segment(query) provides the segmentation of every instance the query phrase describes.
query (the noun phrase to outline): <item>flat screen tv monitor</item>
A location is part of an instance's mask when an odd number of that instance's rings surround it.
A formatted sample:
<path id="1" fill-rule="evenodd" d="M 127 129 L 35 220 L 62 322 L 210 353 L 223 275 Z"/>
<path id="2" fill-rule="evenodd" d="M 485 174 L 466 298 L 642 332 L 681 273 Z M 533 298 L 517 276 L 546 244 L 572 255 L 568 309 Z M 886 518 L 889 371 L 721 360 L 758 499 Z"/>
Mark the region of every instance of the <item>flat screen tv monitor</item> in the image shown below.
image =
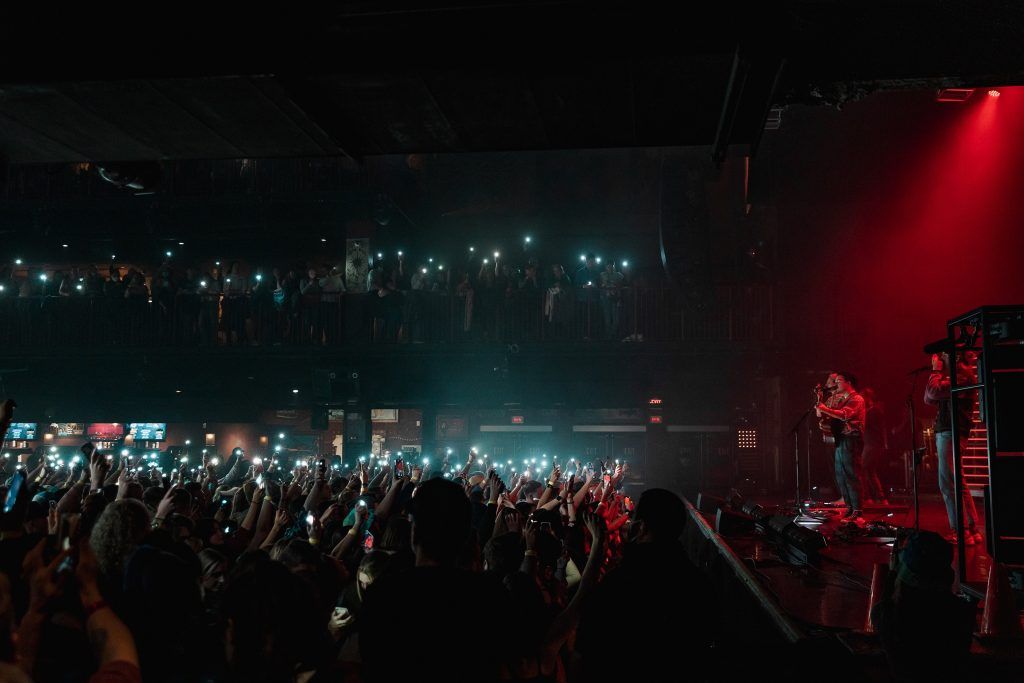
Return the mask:
<path id="1" fill-rule="evenodd" d="M 166 441 L 166 423 L 129 423 L 129 433 L 135 441 Z"/>
<path id="2" fill-rule="evenodd" d="M 36 440 L 37 427 L 37 423 L 11 423 L 5 437 L 7 440 L 26 441 L 31 441 Z"/>
<path id="3" fill-rule="evenodd" d="M 121 439 L 124 434 L 124 423 L 90 423 L 86 430 L 86 435 L 91 439 L 98 441 L 112 441 Z"/>

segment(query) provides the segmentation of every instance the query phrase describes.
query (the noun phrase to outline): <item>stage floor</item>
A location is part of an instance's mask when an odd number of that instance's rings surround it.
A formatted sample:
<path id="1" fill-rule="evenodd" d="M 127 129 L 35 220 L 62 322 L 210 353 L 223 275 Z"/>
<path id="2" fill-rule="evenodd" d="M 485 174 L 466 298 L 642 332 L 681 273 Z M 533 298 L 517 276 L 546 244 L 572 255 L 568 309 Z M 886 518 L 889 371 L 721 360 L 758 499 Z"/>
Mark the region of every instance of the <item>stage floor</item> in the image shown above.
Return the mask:
<path id="1" fill-rule="evenodd" d="M 817 566 L 793 564 L 780 559 L 771 543 L 763 535 L 725 536 L 726 542 L 759 578 L 783 610 L 810 630 L 855 630 L 865 628 L 871 581 L 874 563 L 888 563 L 892 547 L 893 534 L 873 536 L 844 533 L 840 519 L 843 509 L 819 511 L 826 518 L 819 524 L 807 524 L 827 537 L 829 546 L 820 552 L 821 559 Z M 914 522 L 912 500 L 897 497 L 890 500 L 892 507 L 868 509 L 863 516 L 871 529 L 871 522 L 882 522 L 897 527 L 912 527 Z M 940 495 L 921 495 L 921 528 L 944 534 L 949 532 L 945 510 Z M 990 560 L 983 543 L 967 548 L 967 581 L 970 586 L 983 589 L 988 576 Z M 758 501 L 775 515 L 771 501 Z M 704 514 L 710 525 L 714 528 L 714 517 Z"/>

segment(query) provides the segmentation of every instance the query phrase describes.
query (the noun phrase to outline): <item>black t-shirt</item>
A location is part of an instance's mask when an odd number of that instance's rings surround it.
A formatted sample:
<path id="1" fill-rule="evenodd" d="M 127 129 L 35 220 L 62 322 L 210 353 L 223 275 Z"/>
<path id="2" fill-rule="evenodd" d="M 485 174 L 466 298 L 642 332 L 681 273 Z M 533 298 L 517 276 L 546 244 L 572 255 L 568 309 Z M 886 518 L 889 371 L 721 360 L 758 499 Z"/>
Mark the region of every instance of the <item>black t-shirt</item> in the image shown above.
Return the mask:
<path id="1" fill-rule="evenodd" d="M 505 651 L 512 635 L 504 624 L 508 619 L 494 617 L 508 614 L 509 602 L 505 590 L 491 577 L 449 567 L 417 567 L 380 578 L 367 590 L 360 615 L 360 650 L 366 681 L 496 681 L 509 654 Z"/>
<path id="2" fill-rule="evenodd" d="M 621 565 L 608 573 L 585 604 L 577 634 L 576 649 L 582 660 L 583 680 L 593 683 L 598 681 L 671 680 L 681 671 L 685 671 L 687 680 L 701 681 L 709 666 L 714 634 L 706 625 L 708 617 L 717 613 L 713 587 L 700 570 L 689 561 L 681 544 L 677 542 L 627 544 Z M 612 606 L 620 609 L 615 618 L 622 627 L 616 629 L 614 652 L 608 649 L 609 610 Z"/>

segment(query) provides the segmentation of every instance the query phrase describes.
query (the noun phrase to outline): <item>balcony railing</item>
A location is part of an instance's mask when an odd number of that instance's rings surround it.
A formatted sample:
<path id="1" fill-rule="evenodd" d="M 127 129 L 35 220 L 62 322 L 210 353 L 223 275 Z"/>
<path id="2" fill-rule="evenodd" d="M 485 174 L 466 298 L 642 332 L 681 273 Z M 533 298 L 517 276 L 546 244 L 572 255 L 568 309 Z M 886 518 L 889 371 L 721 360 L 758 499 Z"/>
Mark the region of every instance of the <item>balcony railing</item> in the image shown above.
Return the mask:
<path id="1" fill-rule="evenodd" d="M 606 342 L 677 342 L 690 341 L 767 342 L 773 338 L 773 302 L 771 290 L 765 287 L 722 286 L 715 290 L 712 299 L 701 311 L 686 310 L 673 291 L 665 289 L 625 288 L 611 296 L 599 290 L 581 290 L 572 295 L 553 295 L 546 290 L 486 291 L 413 291 L 343 295 L 339 297 L 295 297 L 280 303 L 269 297 L 180 294 L 168 298 L 45 297 L 0 297 L 0 345 L 8 349 L 114 346 L 144 347 L 177 346 L 318 345 L 333 346 L 371 342 L 445 343 L 476 342 L 515 343 Z"/>

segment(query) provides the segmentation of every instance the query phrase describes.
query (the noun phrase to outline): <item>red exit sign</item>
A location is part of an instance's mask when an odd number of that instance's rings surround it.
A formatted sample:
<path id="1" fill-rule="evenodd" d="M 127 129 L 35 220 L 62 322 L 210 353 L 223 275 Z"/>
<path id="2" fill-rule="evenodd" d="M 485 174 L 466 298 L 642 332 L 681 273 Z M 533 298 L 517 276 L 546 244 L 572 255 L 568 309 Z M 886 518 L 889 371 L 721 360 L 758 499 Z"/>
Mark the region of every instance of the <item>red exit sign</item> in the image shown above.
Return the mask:
<path id="1" fill-rule="evenodd" d="M 511 417 L 512 423 L 513 424 L 524 424 L 525 421 L 524 416 L 520 415 L 515 415 Z"/>

